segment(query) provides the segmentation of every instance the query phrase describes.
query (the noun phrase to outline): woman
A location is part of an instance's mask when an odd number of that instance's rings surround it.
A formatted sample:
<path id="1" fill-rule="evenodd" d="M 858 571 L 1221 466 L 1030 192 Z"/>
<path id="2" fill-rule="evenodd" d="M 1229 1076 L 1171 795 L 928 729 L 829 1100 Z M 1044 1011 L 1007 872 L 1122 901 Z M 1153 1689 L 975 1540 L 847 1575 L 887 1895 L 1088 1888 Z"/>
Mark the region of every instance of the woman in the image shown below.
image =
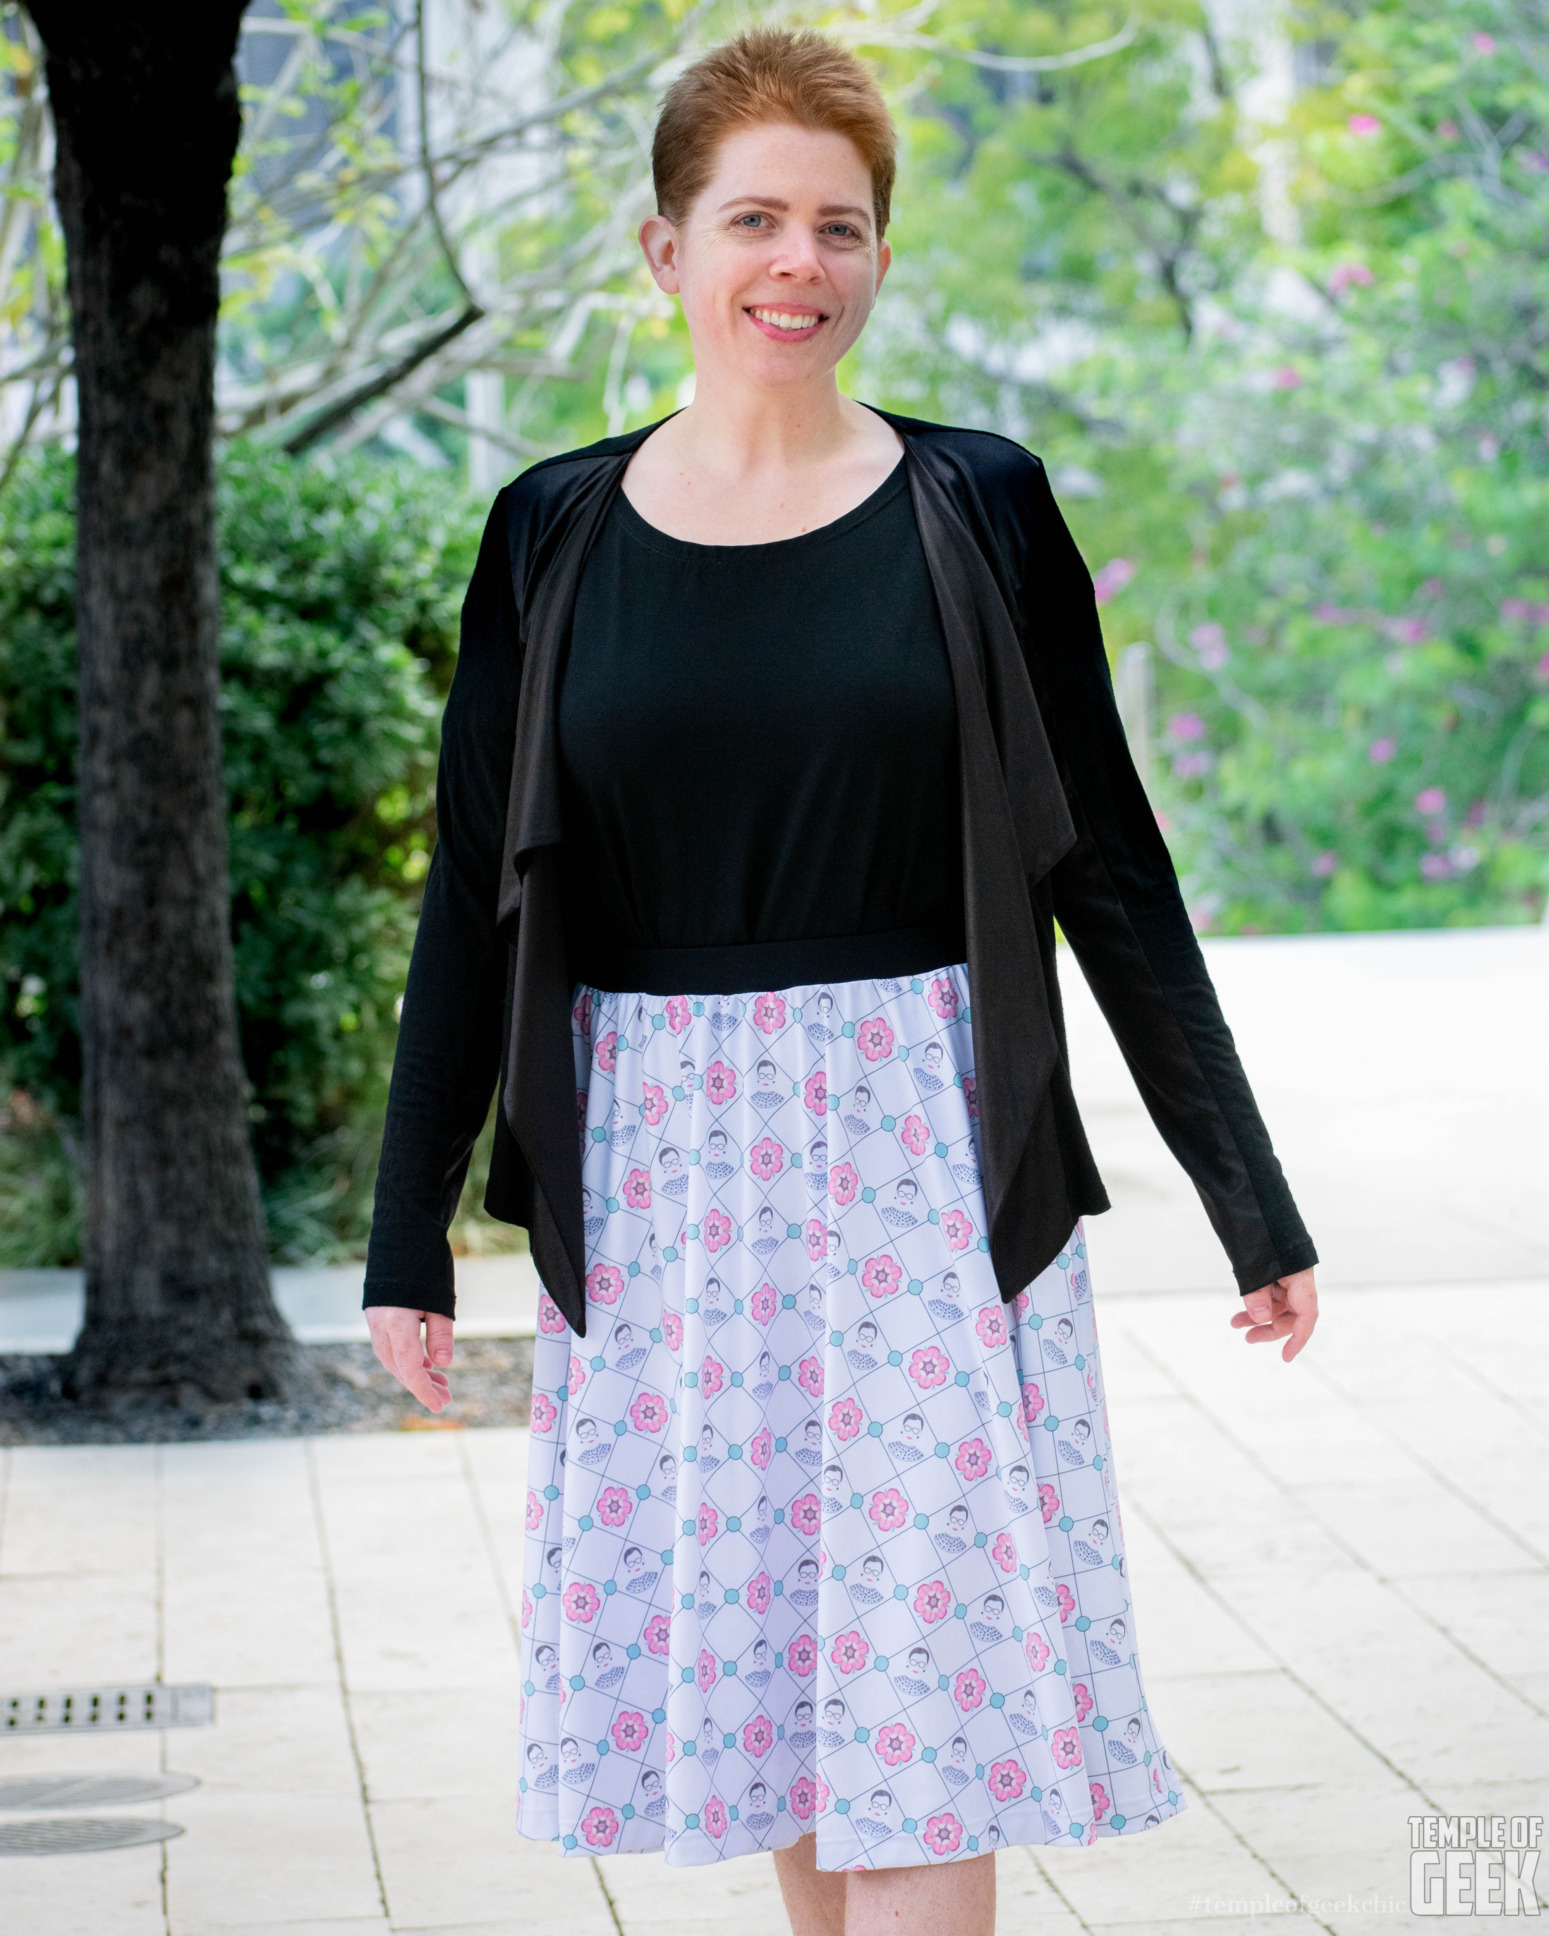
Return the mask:
<path id="1" fill-rule="evenodd" d="M 1070 1096 L 1054 969 L 1057 917 L 1122 1043 L 1156 1120 L 1203 1194 L 1247 1300 L 1233 1324 L 1299 1351 L 1316 1318 L 1312 1252 L 1242 1075 L 1115 713 L 1089 580 L 1033 458 L 1001 438 L 894 419 L 841 397 L 833 372 L 864 326 L 885 273 L 894 131 L 867 71 L 818 36 L 759 32 L 709 55 L 668 90 L 653 150 L 658 209 L 640 234 L 657 285 L 681 300 L 696 360 L 695 402 L 662 424 L 532 468 L 497 500 L 465 608 L 462 653 L 446 716 L 436 852 L 409 981 L 382 1160 L 366 1299 L 379 1356 L 435 1411 L 447 1401 L 454 1303 L 445 1231 L 496 1079 L 502 1094 L 488 1208 L 528 1227 L 545 1290 L 535 1357 L 521 1766 L 564 1767 L 558 1784 L 522 1781 L 520 1829 L 576 1853 L 662 1849 L 679 1865 L 771 1848 L 799 1936 L 897 1926 L 975 1936 L 993 1928 L 993 1849 L 1137 1832 L 1181 1807 L 1139 1680 L 1079 1217 L 1107 1205 Z M 1114 1528 L 1101 1566 L 1072 1556 L 1075 1524 Z M 624 1323 L 647 1354 L 626 1373 L 608 1344 Z M 661 1567 L 650 1593 L 630 1593 L 631 1551 Z"/>

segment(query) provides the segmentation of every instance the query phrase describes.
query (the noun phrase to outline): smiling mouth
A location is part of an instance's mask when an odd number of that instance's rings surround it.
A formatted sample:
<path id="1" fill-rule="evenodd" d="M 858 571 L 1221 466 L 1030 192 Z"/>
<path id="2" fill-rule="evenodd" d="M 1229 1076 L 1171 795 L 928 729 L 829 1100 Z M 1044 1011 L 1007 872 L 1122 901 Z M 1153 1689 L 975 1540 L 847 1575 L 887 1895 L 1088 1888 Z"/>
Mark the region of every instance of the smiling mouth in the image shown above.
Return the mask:
<path id="1" fill-rule="evenodd" d="M 808 334 L 828 319 L 820 312 L 794 311 L 772 306 L 750 306 L 745 312 L 756 322 L 768 329 L 788 335 Z"/>

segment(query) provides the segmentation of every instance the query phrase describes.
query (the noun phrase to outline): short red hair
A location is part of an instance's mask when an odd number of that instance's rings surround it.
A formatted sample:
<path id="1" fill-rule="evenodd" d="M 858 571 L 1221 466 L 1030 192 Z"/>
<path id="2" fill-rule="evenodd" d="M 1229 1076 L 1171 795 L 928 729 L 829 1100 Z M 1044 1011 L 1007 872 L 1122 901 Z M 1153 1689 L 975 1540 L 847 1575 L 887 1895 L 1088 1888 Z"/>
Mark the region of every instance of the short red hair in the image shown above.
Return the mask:
<path id="1" fill-rule="evenodd" d="M 845 136 L 853 142 L 870 172 L 878 238 L 886 231 L 896 170 L 896 131 L 876 81 L 868 67 L 854 55 L 815 31 L 754 29 L 711 51 L 679 75 L 666 90 L 653 141 L 652 170 L 658 213 L 679 222 L 709 182 L 720 143 L 735 129 L 758 124 L 782 123 Z"/>

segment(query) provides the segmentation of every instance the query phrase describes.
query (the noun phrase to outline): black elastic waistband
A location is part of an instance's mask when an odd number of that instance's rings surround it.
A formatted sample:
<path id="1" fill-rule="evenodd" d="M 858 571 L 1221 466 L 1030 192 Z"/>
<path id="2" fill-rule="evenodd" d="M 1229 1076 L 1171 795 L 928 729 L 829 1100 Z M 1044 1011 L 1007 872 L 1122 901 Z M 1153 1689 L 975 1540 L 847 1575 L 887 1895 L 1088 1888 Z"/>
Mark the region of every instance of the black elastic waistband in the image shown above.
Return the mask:
<path id="1" fill-rule="evenodd" d="M 900 978 L 965 961 L 966 945 L 963 927 L 946 922 L 865 934 L 722 946 L 663 949 L 584 948 L 573 951 L 570 963 L 571 980 L 600 991 L 665 995 L 735 994 L 883 977 Z"/>

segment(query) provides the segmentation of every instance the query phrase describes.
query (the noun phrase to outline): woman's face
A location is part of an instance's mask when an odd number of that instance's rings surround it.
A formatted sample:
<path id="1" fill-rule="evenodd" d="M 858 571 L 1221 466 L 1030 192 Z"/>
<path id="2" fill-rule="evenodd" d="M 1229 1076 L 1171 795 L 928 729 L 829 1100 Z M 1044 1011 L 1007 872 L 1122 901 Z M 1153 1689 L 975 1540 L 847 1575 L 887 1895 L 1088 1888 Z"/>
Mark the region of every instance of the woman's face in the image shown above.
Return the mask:
<path id="1" fill-rule="evenodd" d="M 859 151 L 846 135 L 771 122 L 738 129 L 721 142 L 706 186 L 678 224 L 656 214 L 641 224 L 640 239 L 658 287 L 681 298 L 701 389 L 718 378 L 769 390 L 827 379 L 864 328 L 890 260 L 888 245 L 876 239 L 870 174 Z M 811 319 L 790 330 L 769 320 L 770 315 Z"/>

